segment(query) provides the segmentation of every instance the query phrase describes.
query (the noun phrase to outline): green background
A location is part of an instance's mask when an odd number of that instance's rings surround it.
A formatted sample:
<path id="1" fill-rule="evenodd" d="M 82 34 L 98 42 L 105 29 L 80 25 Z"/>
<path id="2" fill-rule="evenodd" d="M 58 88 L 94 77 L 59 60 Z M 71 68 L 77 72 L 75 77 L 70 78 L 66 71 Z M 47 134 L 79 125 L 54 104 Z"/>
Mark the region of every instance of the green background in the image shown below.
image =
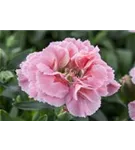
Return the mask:
<path id="1" fill-rule="evenodd" d="M 27 121 L 54 121 L 58 120 L 60 121 L 64 120 L 91 121 L 91 120 L 98 121 L 115 120 L 113 121 L 121 120 L 130 120 L 127 107 L 128 102 L 133 100 L 132 94 L 124 94 L 130 89 L 125 90 L 123 85 L 122 89 L 116 94 L 110 97 L 102 98 L 102 105 L 100 109 L 93 115 L 89 117 L 85 118 L 74 117 L 68 113 L 63 111 L 63 108 L 54 108 L 49 105 L 36 102 L 28 98 L 27 94 L 21 91 L 18 86 L 17 79 L 15 72 L 19 65 L 26 57 L 30 53 L 36 51 L 41 51 L 45 47 L 52 41 L 58 41 L 68 37 L 80 38 L 82 40 L 89 40 L 94 46 L 98 45 L 100 49 L 100 53 L 102 57 L 115 71 L 116 77 L 117 82 L 126 74 L 128 74 L 129 70 L 134 66 L 135 60 L 135 34 L 128 31 L 0 31 L 0 93 L 0 120 L 5 121 L 9 120 L 16 121 L 26 120 Z"/>

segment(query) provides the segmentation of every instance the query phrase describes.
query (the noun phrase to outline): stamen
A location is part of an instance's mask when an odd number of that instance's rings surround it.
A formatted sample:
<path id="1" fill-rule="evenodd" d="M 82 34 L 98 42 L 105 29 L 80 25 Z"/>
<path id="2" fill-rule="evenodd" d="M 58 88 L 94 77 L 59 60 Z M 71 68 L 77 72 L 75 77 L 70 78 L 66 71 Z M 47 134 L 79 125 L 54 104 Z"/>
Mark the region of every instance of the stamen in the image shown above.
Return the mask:
<path id="1" fill-rule="evenodd" d="M 60 72 L 64 74 L 65 78 L 70 82 L 71 82 L 75 81 L 72 79 L 76 76 L 78 78 L 83 76 L 84 72 L 84 71 L 79 69 L 79 70 L 76 68 L 71 68 L 73 69 L 69 68 L 63 68 L 65 69 L 61 69 Z"/>

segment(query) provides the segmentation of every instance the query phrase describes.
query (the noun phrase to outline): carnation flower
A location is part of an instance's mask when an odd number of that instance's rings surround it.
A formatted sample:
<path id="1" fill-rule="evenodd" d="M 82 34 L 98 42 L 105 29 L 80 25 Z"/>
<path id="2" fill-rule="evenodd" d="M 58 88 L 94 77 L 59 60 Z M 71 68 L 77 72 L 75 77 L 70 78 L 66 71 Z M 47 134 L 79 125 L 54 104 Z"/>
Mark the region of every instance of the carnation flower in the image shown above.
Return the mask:
<path id="1" fill-rule="evenodd" d="M 135 33 L 135 30 L 129 30 L 129 32 L 134 33 Z"/>
<path id="2" fill-rule="evenodd" d="M 42 102 L 45 102 L 49 104 L 57 107 L 65 105 L 70 113 L 75 116 L 84 117 L 91 115 L 96 112 L 99 108 L 101 104 L 101 96 L 109 96 L 117 92 L 121 85 L 115 81 L 114 76 L 114 70 L 103 61 L 99 53 L 99 48 L 91 45 L 89 41 L 85 41 L 77 40 L 73 38 L 66 38 L 65 40 L 58 42 L 53 42 L 47 47 L 40 52 L 36 52 L 28 55 L 25 61 L 21 63 L 20 68 L 16 71 L 18 76 L 19 85 L 21 86 L 22 90 L 26 92 L 30 97 Z"/>
<path id="3" fill-rule="evenodd" d="M 135 120 L 135 100 L 133 101 L 128 104 L 129 114 L 130 118 L 133 120 Z"/>
<path id="4" fill-rule="evenodd" d="M 128 105 L 129 115 L 132 120 L 135 120 L 135 101 L 131 101 Z M 135 67 L 134 67 L 130 70 L 129 75 L 131 76 L 131 80 L 134 85 L 135 83 Z"/>
<path id="5" fill-rule="evenodd" d="M 135 67 L 131 69 L 129 73 L 129 75 L 130 75 L 132 79 L 131 79 L 134 84 L 135 84 Z"/>

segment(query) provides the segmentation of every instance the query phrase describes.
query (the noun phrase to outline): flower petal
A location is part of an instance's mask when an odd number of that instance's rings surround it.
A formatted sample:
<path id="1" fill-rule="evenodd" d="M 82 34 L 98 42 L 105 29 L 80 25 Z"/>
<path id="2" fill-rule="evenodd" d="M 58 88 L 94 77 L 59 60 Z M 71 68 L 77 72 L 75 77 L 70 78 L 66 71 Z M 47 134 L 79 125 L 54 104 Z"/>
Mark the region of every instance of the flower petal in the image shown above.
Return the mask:
<path id="1" fill-rule="evenodd" d="M 129 113 L 129 117 L 130 116 L 132 120 L 135 120 L 135 101 L 131 102 L 128 104 Z"/>
<path id="2" fill-rule="evenodd" d="M 119 83 L 114 80 L 115 81 L 113 81 L 109 84 L 107 85 L 108 95 L 106 96 L 110 96 L 117 92 L 121 86 Z"/>
<path id="3" fill-rule="evenodd" d="M 65 104 L 65 99 L 64 98 L 60 99 L 62 98 L 53 97 L 49 96 L 41 91 L 38 93 L 38 95 L 35 100 L 37 100 L 44 103 L 47 103 L 53 106 L 59 107 Z"/>
<path id="4" fill-rule="evenodd" d="M 67 94 L 69 89 L 67 88 L 69 87 L 61 82 L 55 82 L 57 78 L 58 77 L 53 76 L 45 75 L 44 74 L 39 72 L 37 75 L 37 80 L 38 88 L 40 88 L 42 92 L 48 95 L 48 96 L 60 98 L 64 98 L 66 94 Z"/>
<path id="5" fill-rule="evenodd" d="M 29 81 L 28 80 L 22 72 L 22 70 L 21 69 L 17 69 L 16 71 L 18 78 L 17 78 L 19 82 L 19 85 L 24 92 L 25 90 L 28 94 Z"/>
<path id="6" fill-rule="evenodd" d="M 71 114 L 75 116 L 84 117 L 94 114 L 99 108 L 101 104 L 101 99 L 99 95 L 94 91 L 90 91 L 92 90 L 85 92 L 87 91 L 83 91 L 83 89 L 79 94 L 79 90 L 78 93 L 79 95 L 77 100 L 73 98 L 73 89 L 70 89 L 70 91 L 66 98 L 66 105 L 68 110 Z M 85 94 L 82 94 L 83 93 Z"/>

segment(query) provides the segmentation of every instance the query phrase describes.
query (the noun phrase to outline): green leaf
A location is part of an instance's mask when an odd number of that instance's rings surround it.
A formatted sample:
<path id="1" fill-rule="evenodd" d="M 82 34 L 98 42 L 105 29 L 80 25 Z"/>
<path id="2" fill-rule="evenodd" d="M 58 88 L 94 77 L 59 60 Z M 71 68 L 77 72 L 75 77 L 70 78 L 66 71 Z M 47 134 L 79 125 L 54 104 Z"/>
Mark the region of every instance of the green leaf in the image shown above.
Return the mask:
<path id="1" fill-rule="evenodd" d="M 117 53 L 119 66 L 119 72 L 120 70 L 123 74 L 127 74 L 127 73 L 131 67 L 132 63 L 132 57 L 133 53 L 131 51 L 124 49 L 125 50 L 121 49 L 118 49 Z M 120 67 L 123 66 L 125 67 Z"/>
<path id="2" fill-rule="evenodd" d="M 16 107 L 12 107 L 11 111 L 10 112 L 10 116 L 13 118 L 17 117 L 18 111 L 18 109 Z"/>
<path id="3" fill-rule="evenodd" d="M 63 107 L 56 107 L 54 111 L 56 115 L 56 116 L 60 114 L 60 113 L 63 109 Z"/>
<path id="4" fill-rule="evenodd" d="M 82 37 L 82 38 L 86 37 L 87 32 L 85 31 L 76 32 L 78 31 L 72 31 L 71 34 L 72 37 L 78 38 Z M 64 35 L 62 36 L 64 37 L 66 36 Z M 62 32 L 60 32 L 61 34 L 62 35 Z"/>
<path id="5" fill-rule="evenodd" d="M 87 117 L 83 118 L 85 117 L 73 117 L 72 121 L 89 121 L 89 118 Z"/>
<path id="6" fill-rule="evenodd" d="M 22 49 L 23 49 L 26 43 L 26 39 L 27 35 L 26 37 L 26 31 L 19 30 L 15 32 L 6 38 L 6 45 L 8 48 L 12 48 L 19 47 Z"/>
<path id="7" fill-rule="evenodd" d="M 25 60 L 27 55 L 31 53 L 33 49 L 29 49 L 27 50 L 26 50 L 22 52 L 21 52 L 17 55 L 12 58 L 13 59 L 9 61 L 7 68 L 10 69 L 14 69 L 18 68 L 20 63 Z"/>
<path id="8" fill-rule="evenodd" d="M 26 121 L 32 121 L 33 113 L 33 111 L 29 111 L 25 110 L 26 111 L 20 111 L 20 116 L 19 114 L 20 118 L 21 118 Z"/>
<path id="9" fill-rule="evenodd" d="M 119 104 L 123 107 L 127 107 L 125 105 L 118 94 L 114 94 L 114 95 L 107 97 L 104 98 L 104 102 L 105 101 L 109 103 L 115 103 Z"/>
<path id="10" fill-rule="evenodd" d="M 12 119 L 8 114 L 6 111 L 2 110 L 0 110 L 0 121 L 12 121 Z"/>
<path id="11" fill-rule="evenodd" d="M 88 36 L 88 40 L 89 40 L 91 44 L 94 44 L 94 35 L 92 30 L 87 32 Z"/>
<path id="12" fill-rule="evenodd" d="M 43 30 L 40 30 L 32 32 L 32 36 L 30 36 L 29 40 L 33 43 L 40 42 L 44 37 L 46 33 L 47 32 Z"/>
<path id="13" fill-rule="evenodd" d="M 32 119 L 32 121 L 37 121 L 38 120 L 40 116 L 40 112 L 39 111 L 35 111 L 37 112 L 34 112 Z"/>
<path id="14" fill-rule="evenodd" d="M 94 40 L 94 44 L 98 44 L 104 41 L 106 37 L 108 31 L 100 31 L 96 36 Z"/>
<path id="15" fill-rule="evenodd" d="M 71 38 L 73 36 L 72 33 L 73 32 L 75 31 L 71 31 L 70 34 L 68 34 L 69 32 L 65 30 L 66 31 L 59 31 L 56 33 L 55 34 L 59 34 L 58 35 L 57 39 L 58 37 L 62 40 L 67 37 L 67 33 Z M 51 33 L 51 32 L 49 33 L 53 34 L 55 33 Z M 75 38 L 77 37 L 75 36 L 74 36 Z"/>
<path id="16" fill-rule="evenodd" d="M 101 110 L 98 110 L 96 113 L 91 116 L 91 118 L 92 118 L 97 121 L 107 121 L 108 119 L 107 118 Z"/>
<path id="17" fill-rule="evenodd" d="M 17 42 L 15 38 L 15 35 L 10 35 L 6 40 L 6 45 L 8 48 L 13 47 L 16 43 Z"/>
<path id="18" fill-rule="evenodd" d="M 131 35 L 130 33 L 127 39 L 127 49 L 131 50 L 133 52 L 134 56 L 135 59 L 135 33 L 131 33 Z"/>
<path id="19" fill-rule="evenodd" d="M 14 76 L 14 74 L 10 71 L 1 71 L 0 74 L 0 82 L 2 83 L 6 83 L 11 80 Z"/>
<path id="20" fill-rule="evenodd" d="M 9 86 L 8 85 L 4 91 L 3 89 L 3 92 L 1 94 L 2 96 L 7 97 L 13 99 L 11 98 L 15 98 L 15 97 L 18 93 L 19 88 L 17 87 L 19 86 L 10 85 Z"/>
<path id="21" fill-rule="evenodd" d="M 19 47 L 17 47 L 11 50 L 9 49 L 10 50 L 10 54 L 9 58 L 10 60 L 14 58 L 17 54 L 21 53 L 21 48 Z"/>
<path id="22" fill-rule="evenodd" d="M 6 65 L 7 61 L 7 56 L 5 52 L 0 48 L 0 69 L 4 67 Z"/>
<path id="23" fill-rule="evenodd" d="M 0 31 L 0 37 L 1 39 L 3 35 L 3 31 Z"/>
<path id="24" fill-rule="evenodd" d="M 13 32 L 15 33 L 13 34 L 15 38 L 15 41 L 13 45 L 11 46 L 14 47 L 21 47 L 19 48 L 24 49 L 26 45 L 28 39 L 27 38 L 27 34 L 25 34 L 29 31 L 20 30 L 22 31 Z M 9 36 L 8 35 L 8 37 L 9 37 Z"/>
<path id="25" fill-rule="evenodd" d="M 69 114 L 69 113 L 65 111 L 66 112 L 61 112 L 60 115 L 59 113 L 57 117 L 59 121 L 68 121 L 72 119 L 73 117 L 73 116 Z"/>
<path id="26" fill-rule="evenodd" d="M 56 107 L 52 109 L 46 109 L 40 110 L 40 117 L 46 114 L 48 117 L 48 121 L 58 120 L 57 119 L 57 115 L 56 117 L 55 111 Z M 39 119 L 38 117 L 37 121 Z"/>
<path id="27" fill-rule="evenodd" d="M 53 107 L 46 103 L 44 103 L 36 101 L 25 101 L 21 102 L 12 104 L 19 109 L 26 110 L 40 110 L 48 108 L 53 108 Z"/>
<path id="28" fill-rule="evenodd" d="M 103 42 L 101 43 L 104 47 L 105 48 L 109 51 L 113 51 L 114 50 L 114 46 L 111 40 L 107 39 L 103 40 L 105 41 L 101 41 Z"/>
<path id="29" fill-rule="evenodd" d="M 48 120 L 48 116 L 46 114 L 42 116 L 37 120 L 40 121 L 47 121 Z"/>
<path id="30" fill-rule="evenodd" d="M 60 107 L 55 108 L 55 115 L 57 116 L 57 120 L 60 121 L 68 121 L 72 119 L 74 117 L 66 110 L 68 109 L 64 106 Z"/>
<path id="31" fill-rule="evenodd" d="M 1 88 L 0 86 L 0 96 L 1 94 L 2 93 L 4 89 L 0 83 Z"/>
<path id="32" fill-rule="evenodd" d="M 126 30 L 122 31 L 114 30 L 110 32 L 109 33 L 109 37 L 108 38 L 117 40 L 118 41 L 119 41 L 124 38 L 128 38 L 126 37 L 130 34 L 129 31 Z"/>
<path id="33" fill-rule="evenodd" d="M 108 64 L 109 65 L 116 71 L 117 71 L 118 67 L 118 61 L 116 55 L 113 51 L 105 51 L 105 49 L 102 53 L 103 58 Z"/>
<path id="34" fill-rule="evenodd" d="M 14 117 L 13 119 L 12 117 L 12 121 L 26 121 L 24 120 L 23 119 L 18 117 Z"/>

